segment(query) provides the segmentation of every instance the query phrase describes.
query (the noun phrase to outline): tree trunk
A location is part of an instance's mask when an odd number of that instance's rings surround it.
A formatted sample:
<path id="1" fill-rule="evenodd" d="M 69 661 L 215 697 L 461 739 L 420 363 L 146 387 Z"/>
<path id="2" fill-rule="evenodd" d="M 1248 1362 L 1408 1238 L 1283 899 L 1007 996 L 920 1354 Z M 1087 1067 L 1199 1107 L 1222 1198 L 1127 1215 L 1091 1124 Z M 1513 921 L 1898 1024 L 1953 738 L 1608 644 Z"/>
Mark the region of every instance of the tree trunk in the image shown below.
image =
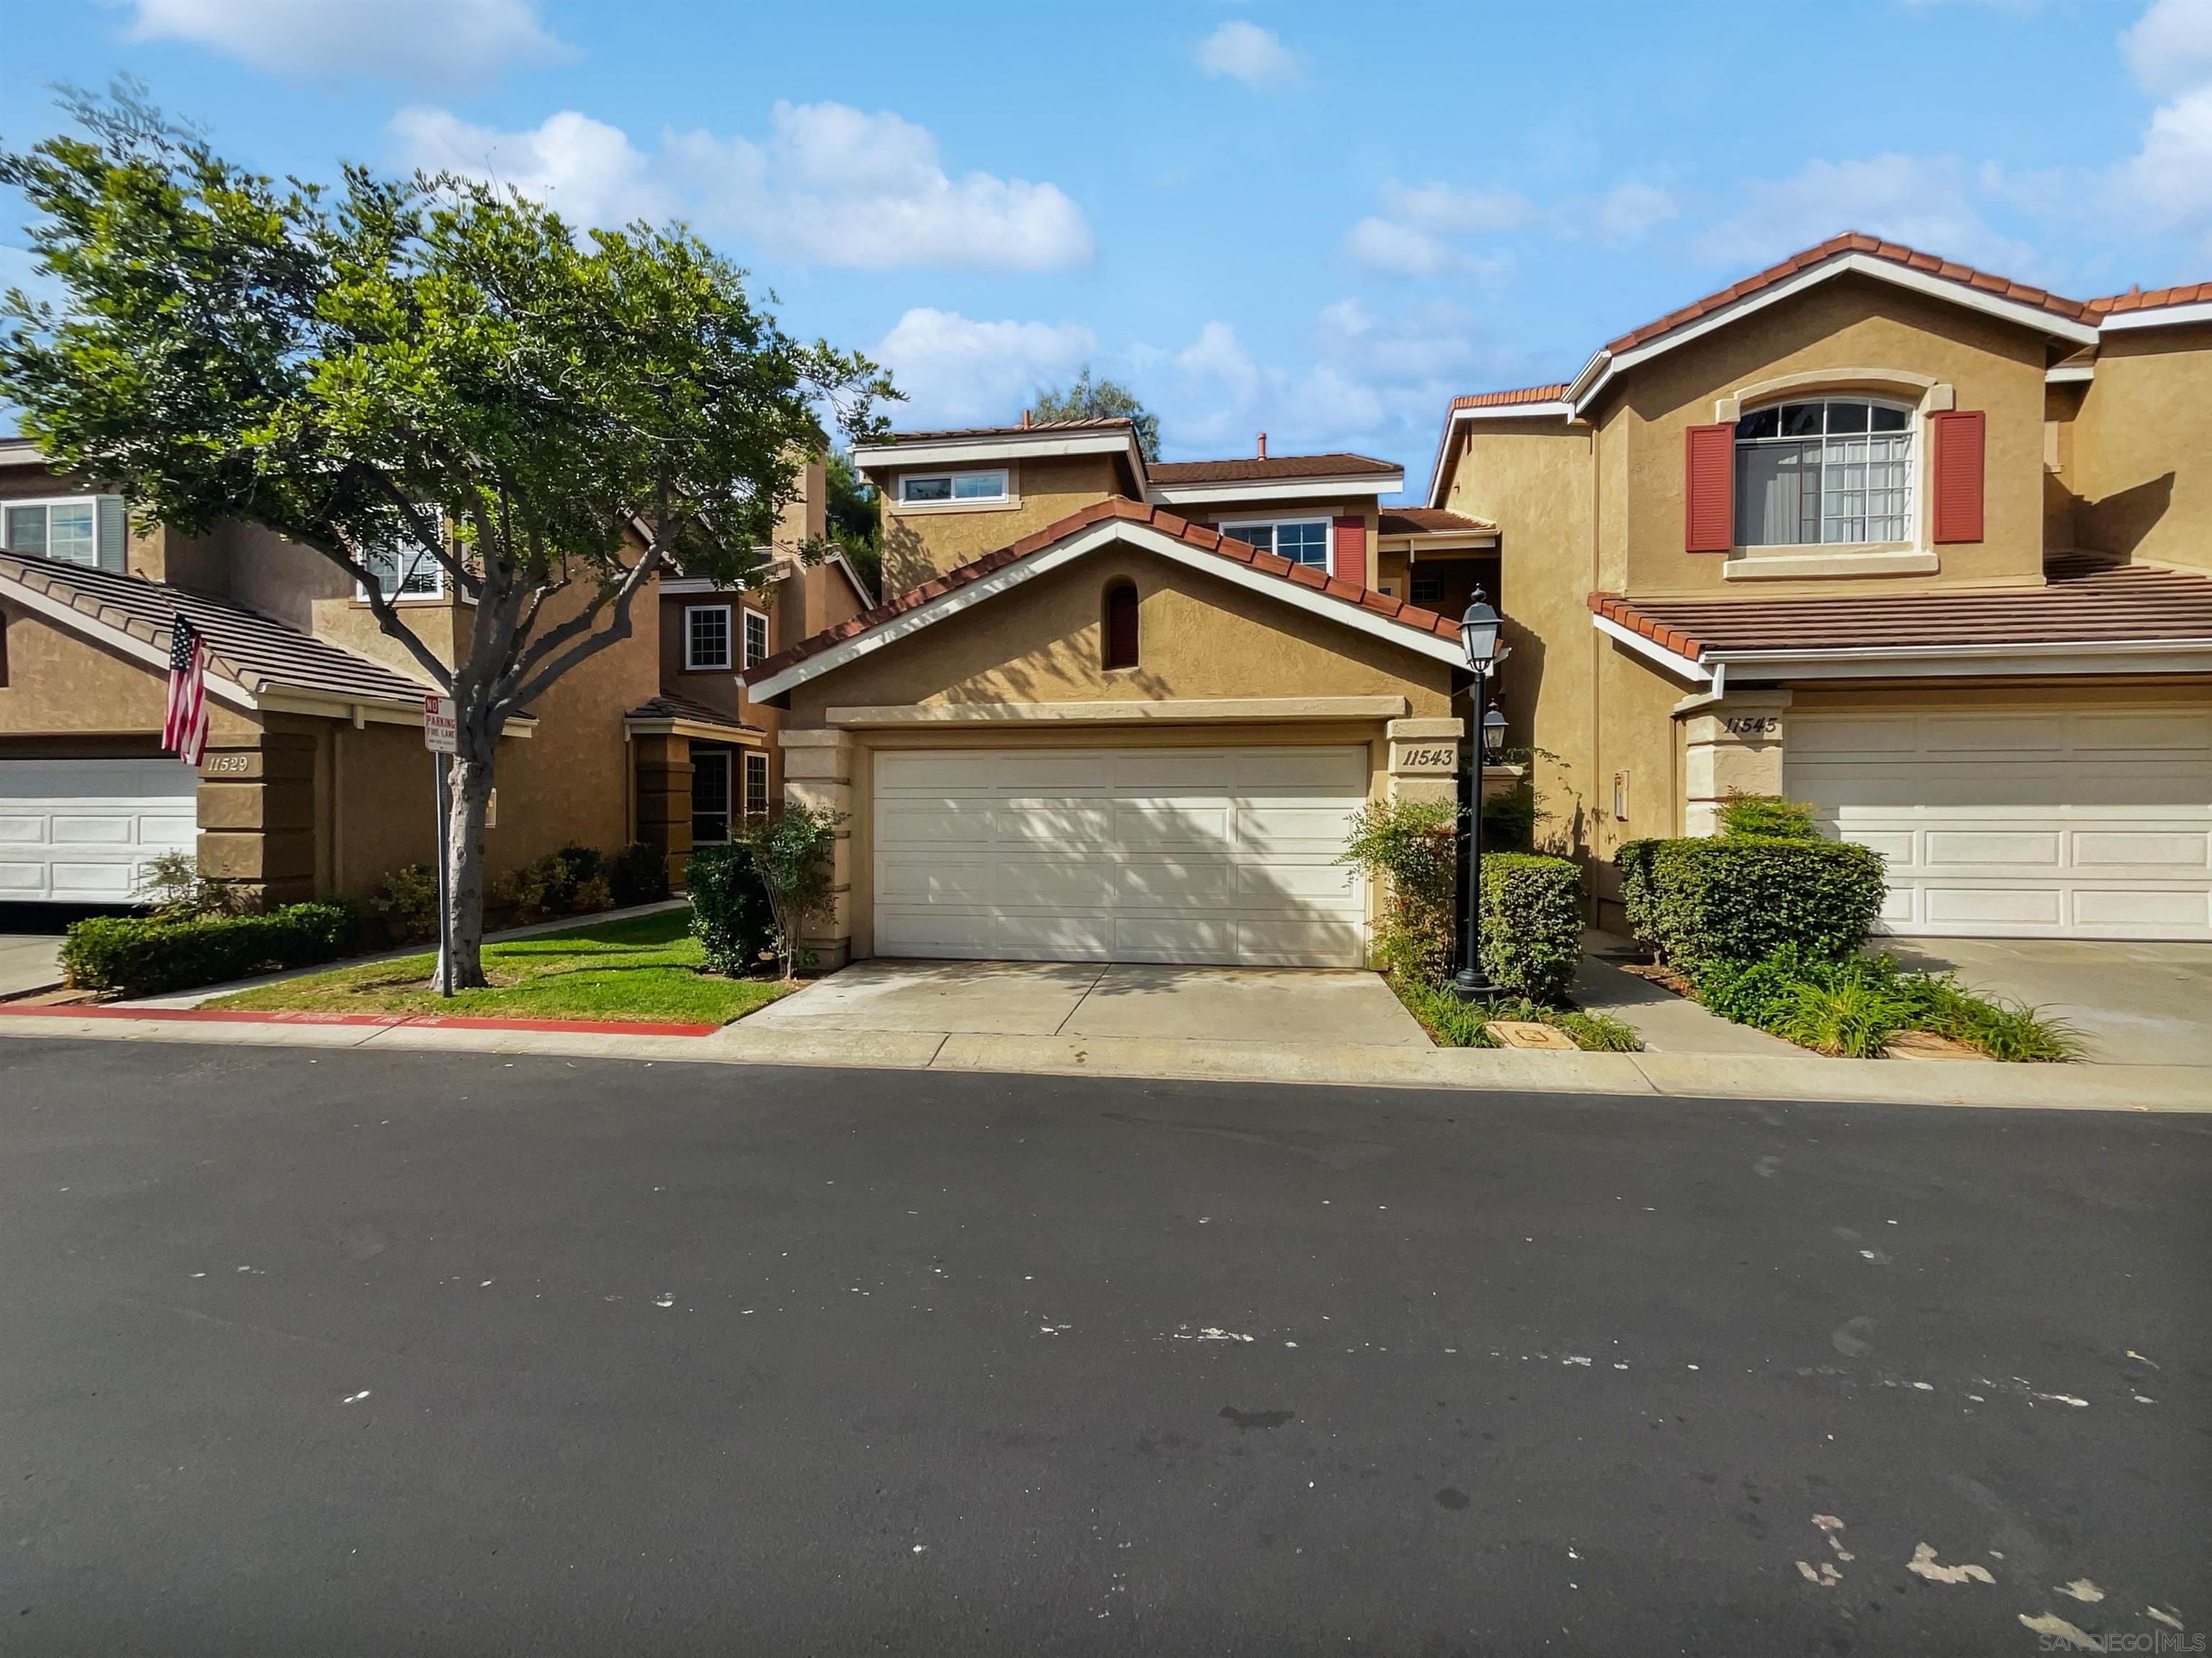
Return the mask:
<path id="1" fill-rule="evenodd" d="M 454 991 L 488 985 L 482 963 L 484 889 L 483 838 L 488 805 L 493 782 L 492 751 L 497 738 L 471 728 L 471 722 L 463 721 L 458 733 L 459 750 L 447 762 L 448 812 L 447 818 L 447 932 L 451 950 L 444 975 Z M 449 987 L 434 975 L 433 991 L 441 993 Z"/>

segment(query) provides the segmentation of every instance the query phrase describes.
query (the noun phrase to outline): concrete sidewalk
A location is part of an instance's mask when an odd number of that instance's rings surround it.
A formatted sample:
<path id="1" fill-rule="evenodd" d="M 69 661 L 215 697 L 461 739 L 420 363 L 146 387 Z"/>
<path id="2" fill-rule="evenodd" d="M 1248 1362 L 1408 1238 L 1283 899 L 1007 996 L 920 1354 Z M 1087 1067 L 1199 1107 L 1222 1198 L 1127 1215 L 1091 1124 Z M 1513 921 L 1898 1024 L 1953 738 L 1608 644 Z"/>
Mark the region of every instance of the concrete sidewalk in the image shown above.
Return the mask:
<path id="1" fill-rule="evenodd" d="M 1437 1048 L 1373 1044 L 1148 1039 L 1122 1036 L 775 1029 L 749 1018 L 705 1037 L 680 1037 L 538 1030 L 495 1030 L 133 1017 L 124 1009 L 95 1017 L 58 1011 L 0 1016 L 0 1039 L 10 1037 L 516 1054 L 741 1066 L 884 1068 L 1399 1088 L 1647 1095 L 1683 1099 L 1723 1097 L 2035 1108 L 2212 1113 L 2212 1068 L 2193 1066 L 1931 1065 L 1900 1061 L 1658 1053 L 1621 1054 Z"/>

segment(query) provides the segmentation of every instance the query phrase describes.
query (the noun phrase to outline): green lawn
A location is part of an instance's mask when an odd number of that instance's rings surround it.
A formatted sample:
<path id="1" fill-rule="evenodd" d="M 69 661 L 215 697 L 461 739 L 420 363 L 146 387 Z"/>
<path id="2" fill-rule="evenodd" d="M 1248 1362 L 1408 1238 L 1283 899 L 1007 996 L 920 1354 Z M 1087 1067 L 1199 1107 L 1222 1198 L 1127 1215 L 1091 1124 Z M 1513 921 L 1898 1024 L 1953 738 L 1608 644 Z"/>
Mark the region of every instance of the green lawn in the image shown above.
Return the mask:
<path id="1" fill-rule="evenodd" d="M 776 981 L 726 980 L 700 972 L 701 946 L 688 933 L 690 911 L 679 908 L 489 945 L 483 951 L 491 987 L 442 999 L 426 991 L 434 957 L 429 952 L 335 969 L 234 994 L 209 1005 L 218 1008 L 336 1013 L 416 1013 L 495 1017 L 708 1023 L 729 1023 L 781 997 L 790 987 Z"/>

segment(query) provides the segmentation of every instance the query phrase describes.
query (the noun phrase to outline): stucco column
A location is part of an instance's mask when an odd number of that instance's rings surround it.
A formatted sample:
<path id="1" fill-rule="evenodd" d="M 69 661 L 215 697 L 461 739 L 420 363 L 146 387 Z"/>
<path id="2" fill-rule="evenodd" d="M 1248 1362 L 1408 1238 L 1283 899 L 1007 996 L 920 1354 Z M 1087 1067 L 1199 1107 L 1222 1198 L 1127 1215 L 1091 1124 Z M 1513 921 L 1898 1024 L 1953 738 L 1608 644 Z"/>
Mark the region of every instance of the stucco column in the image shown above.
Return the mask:
<path id="1" fill-rule="evenodd" d="M 210 744 L 203 757 L 197 791 L 198 859 L 202 876 L 249 890 L 271 908 L 313 897 L 316 867 L 315 800 L 316 738 L 307 734 L 260 732 Z"/>
<path id="2" fill-rule="evenodd" d="M 854 768 L 860 762 L 860 750 L 851 733 L 840 730 L 785 730 L 778 734 L 783 756 L 784 797 L 787 806 L 802 805 L 838 814 L 844 819 L 836 829 L 832 849 L 832 884 L 830 908 L 814 920 L 801 944 L 814 955 L 813 970 L 830 973 L 851 960 L 853 932 L 853 848 L 851 816 L 854 810 Z"/>
<path id="3" fill-rule="evenodd" d="M 639 735 L 634 741 L 638 840 L 663 850 L 672 887 L 683 887 L 686 863 L 693 848 L 691 825 L 691 781 L 693 772 L 688 738 L 674 734 Z"/>
<path id="4" fill-rule="evenodd" d="M 1465 721 L 1449 718 L 1401 718 L 1388 723 L 1389 796 L 1395 800 L 1456 802 L 1461 750 L 1466 737 Z"/>
<path id="5" fill-rule="evenodd" d="M 1680 716 L 1686 735 L 1684 833 L 1690 836 L 1709 836 L 1717 831 L 1718 807 L 1733 793 L 1781 794 L 1784 791 L 1784 715 L 1793 698 L 1787 689 L 1731 691 L 1723 701 L 1709 703 Z"/>

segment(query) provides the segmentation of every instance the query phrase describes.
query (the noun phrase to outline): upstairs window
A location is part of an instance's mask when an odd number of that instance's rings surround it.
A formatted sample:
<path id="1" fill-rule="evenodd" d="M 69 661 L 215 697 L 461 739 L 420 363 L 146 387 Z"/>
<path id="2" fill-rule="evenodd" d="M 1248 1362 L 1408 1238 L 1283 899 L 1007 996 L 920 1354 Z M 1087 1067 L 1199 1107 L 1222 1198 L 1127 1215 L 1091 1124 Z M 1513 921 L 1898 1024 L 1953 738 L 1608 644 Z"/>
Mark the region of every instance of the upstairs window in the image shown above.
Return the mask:
<path id="1" fill-rule="evenodd" d="M 769 618 L 762 612 L 748 610 L 744 614 L 744 666 L 749 668 L 765 659 L 769 653 Z"/>
<path id="2" fill-rule="evenodd" d="M 1914 410 L 1904 405 L 1860 399 L 1838 398 L 1784 403 L 1744 414 L 1736 423 L 1735 540 L 1741 547 L 1902 543 L 1913 537 Z"/>
<path id="3" fill-rule="evenodd" d="M 362 548 L 360 556 L 362 564 L 374 575 L 380 592 L 387 599 L 434 599 L 443 598 L 445 571 L 434 556 L 408 535 L 402 538 Z M 425 508 L 440 534 L 444 530 L 442 513 L 436 508 Z"/>
<path id="4" fill-rule="evenodd" d="M 1104 596 L 1103 667 L 1107 671 L 1133 669 L 1139 665 L 1139 596 L 1134 583 L 1123 579 L 1108 585 Z"/>
<path id="5" fill-rule="evenodd" d="M 1329 519 L 1324 519 L 1225 522 L 1218 526 L 1222 533 L 1293 562 L 1327 571 L 1328 568 Z"/>
<path id="6" fill-rule="evenodd" d="M 0 549 L 118 574 L 124 572 L 128 520 L 122 496 L 88 495 L 6 503 L 0 513 Z"/>
<path id="7" fill-rule="evenodd" d="M 981 471 L 901 475 L 899 500 L 904 504 L 981 504 L 1004 502 L 1010 499 L 1009 473 L 1004 469 Z"/>
<path id="8" fill-rule="evenodd" d="M 726 670 L 731 667 L 731 606 L 725 604 L 685 606 L 685 667 L 687 671 Z"/>

